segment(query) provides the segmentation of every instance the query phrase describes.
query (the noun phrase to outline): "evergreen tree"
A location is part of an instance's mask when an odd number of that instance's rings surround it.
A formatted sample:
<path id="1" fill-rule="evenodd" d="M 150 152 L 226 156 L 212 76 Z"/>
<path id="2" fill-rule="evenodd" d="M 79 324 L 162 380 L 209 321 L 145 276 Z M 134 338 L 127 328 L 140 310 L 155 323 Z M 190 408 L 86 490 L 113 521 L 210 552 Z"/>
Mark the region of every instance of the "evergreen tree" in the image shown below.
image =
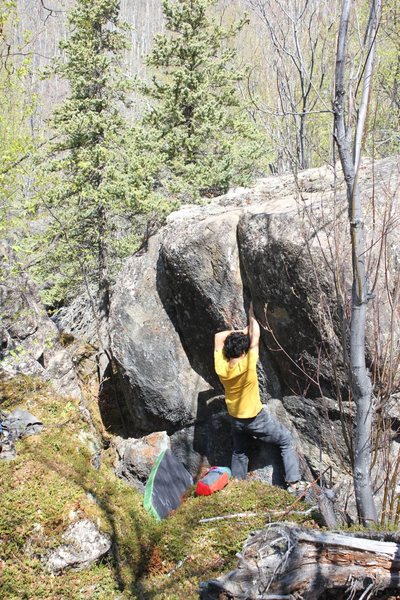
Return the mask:
<path id="1" fill-rule="evenodd" d="M 53 113 L 51 124 L 56 139 L 42 176 L 39 203 L 45 206 L 48 216 L 45 234 L 40 234 L 40 242 L 44 249 L 43 258 L 36 267 L 36 276 L 47 283 L 44 300 L 53 305 L 76 293 L 84 285 L 85 289 L 97 291 L 91 299 L 95 314 L 101 348 L 105 350 L 109 346 L 108 329 L 109 293 L 113 275 L 120 265 L 120 259 L 134 248 L 135 232 L 131 222 L 139 211 L 141 202 L 137 171 L 131 164 L 130 130 L 122 114 L 128 91 L 120 63 L 126 45 L 126 26 L 119 20 L 119 0 L 77 0 L 69 16 L 69 37 L 61 46 L 65 56 L 56 63 L 53 72 L 67 80 L 70 89 L 68 97 Z"/>
<path id="2" fill-rule="evenodd" d="M 153 49 L 147 60 L 148 65 L 157 71 L 150 84 L 144 87 L 145 92 L 154 104 L 143 120 L 150 126 L 164 169 L 160 179 L 169 192 L 186 192 L 209 195 L 225 192 L 231 183 L 244 183 L 252 172 L 263 149 L 262 138 L 254 124 L 250 120 L 239 95 L 237 85 L 244 74 L 233 65 L 236 53 L 232 45 L 234 38 L 245 24 L 245 18 L 227 28 L 222 28 L 208 13 L 208 9 L 216 4 L 216 0 L 163 0 L 167 34 L 156 36 Z"/>

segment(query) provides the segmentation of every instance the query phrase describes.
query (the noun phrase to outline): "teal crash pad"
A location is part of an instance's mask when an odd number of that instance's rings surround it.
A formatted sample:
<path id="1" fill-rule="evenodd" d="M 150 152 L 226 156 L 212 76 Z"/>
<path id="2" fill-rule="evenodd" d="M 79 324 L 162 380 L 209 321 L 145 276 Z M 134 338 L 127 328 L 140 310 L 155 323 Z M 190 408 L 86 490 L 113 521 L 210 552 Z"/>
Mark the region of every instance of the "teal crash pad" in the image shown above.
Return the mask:
<path id="1" fill-rule="evenodd" d="M 158 520 L 166 519 L 170 512 L 178 508 L 182 501 L 182 496 L 193 483 L 192 477 L 183 465 L 177 459 L 170 450 L 166 450 L 159 454 L 154 464 L 145 487 L 144 498 L 144 508 Z"/>

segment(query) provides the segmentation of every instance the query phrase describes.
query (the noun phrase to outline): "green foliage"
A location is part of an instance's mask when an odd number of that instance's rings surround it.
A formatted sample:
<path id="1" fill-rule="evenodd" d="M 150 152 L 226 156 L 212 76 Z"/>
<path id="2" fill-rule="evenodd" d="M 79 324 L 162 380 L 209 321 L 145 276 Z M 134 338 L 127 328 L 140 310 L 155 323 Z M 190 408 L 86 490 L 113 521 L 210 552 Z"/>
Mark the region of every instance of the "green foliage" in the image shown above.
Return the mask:
<path id="1" fill-rule="evenodd" d="M 135 249 L 139 240 L 135 225 L 135 216 L 143 210 L 142 201 L 146 194 L 146 184 L 142 184 L 143 174 L 138 171 L 132 152 L 132 133 L 121 111 L 127 102 L 128 84 L 120 65 L 122 54 L 126 46 L 126 26 L 119 19 L 119 0 L 79 0 L 69 16 L 69 38 L 61 44 L 66 59 L 55 62 L 54 72 L 68 81 L 70 90 L 68 98 L 54 111 L 51 123 L 54 134 L 50 155 L 47 155 L 39 192 L 39 206 L 44 206 L 47 212 L 47 226 L 44 234 L 39 235 L 40 245 L 45 247 L 43 258 L 36 267 L 36 276 L 50 284 L 44 298 L 51 303 L 62 300 L 66 294 L 73 294 L 83 281 L 108 285 L 123 256 Z"/>
<path id="2" fill-rule="evenodd" d="M 32 115 L 35 104 L 34 98 L 30 98 L 26 92 L 26 88 L 30 67 L 30 55 L 21 57 L 21 48 L 12 41 L 12 30 L 17 20 L 15 2 L 0 1 L 0 26 L 1 30 L 0 39 L 0 238 L 8 240 L 11 244 L 15 242 L 17 230 L 23 226 L 24 214 L 23 209 L 24 189 L 27 185 L 27 160 L 33 147 L 32 140 L 28 125 L 28 119 Z M 0 269 L 7 268 L 8 264 L 1 264 Z"/>
<path id="3" fill-rule="evenodd" d="M 246 22 L 245 18 L 224 29 L 209 14 L 208 9 L 216 4 L 216 0 L 163 0 L 167 34 L 156 36 L 153 49 L 147 60 L 148 66 L 157 71 L 150 84 L 141 87 L 152 103 L 152 107 L 145 116 L 144 121 L 149 127 L 155 151 L 159 153 L 161 167 L 159 176 L 162 187 L 174 195 L 213 195 L 224 192 L 233 183 L 245 183 L 257 167 L 257 161 L 265 150 L 262 136 L 250 118 L 239 95 L 237 84 L 243 79 L 244 73 L 235 66 L 236 52 L 233 47 L 233 41 Z"/>

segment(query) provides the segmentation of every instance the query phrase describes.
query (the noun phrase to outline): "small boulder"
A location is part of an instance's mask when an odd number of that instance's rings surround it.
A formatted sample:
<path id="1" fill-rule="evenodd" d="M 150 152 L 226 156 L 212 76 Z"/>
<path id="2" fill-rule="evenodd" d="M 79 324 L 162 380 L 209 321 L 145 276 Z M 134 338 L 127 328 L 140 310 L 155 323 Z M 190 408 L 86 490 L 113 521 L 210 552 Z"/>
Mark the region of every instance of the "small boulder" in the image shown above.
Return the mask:
<path id="1" fill-rule="evenodd" d="M 111 547 L 111 540 L 110 536 L 99 531 L 92 521 L 84 519 L 74 523 L 68 527 L 62 537 L 65 543 L 50 552 L 47 556 L 43 558 L 43 562 L 47 571 L 57 574 L 67 569 L 72 568 L 77 570 L 81 570 L 88 567 L 103 556 L 108 553 Z"/>
<path id="2" fill-rule="evenodd" d="M 43 423 L 33 415 L 27 411 L 17 408 L 6 417 L 3 422 L 3 426 L 8 433 L 9 437 L 15 440 L 24 437 L 40 433 L 43 428 Z"/>
<path id="3" fill-rule="evenodd" d="M 164 430 L 163 432 L 156 432 L 138 439 L 130 438 L 126 439 L 120 438 L 116 438 L 116 451 L 117 455 L 115 469 L 117 476 L 125 480 L 141 492 L 143 493 L 145 484 L 149 476 L 154 463 L 158 455 L 163 451 L 170 448 L 170 442 L 167 434 Z"/>

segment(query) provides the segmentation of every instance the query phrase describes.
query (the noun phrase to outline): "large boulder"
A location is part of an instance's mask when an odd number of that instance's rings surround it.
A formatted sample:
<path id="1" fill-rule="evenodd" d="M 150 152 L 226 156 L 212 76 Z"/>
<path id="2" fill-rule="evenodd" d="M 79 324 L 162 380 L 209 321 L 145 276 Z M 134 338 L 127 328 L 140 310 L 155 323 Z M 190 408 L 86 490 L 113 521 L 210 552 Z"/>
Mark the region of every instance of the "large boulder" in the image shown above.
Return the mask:
<path id="1" fill-rule="evenodd" d="M 153 349 L 161 334 L 169 347 L 181 347 L 193 371 L 217 391 L 221 389 L 214 373 L 212 358 L 213 334 L 219 329 L 245 326 L 249 297 L 255 301 L 257 315 L 264 324 L 261 349 L 261 379 L 266 378 L 263 388 L 273 396 L 281 396 L 287 393 L 321 395 L 321 391 L 329 396 L 347 381 L 342 356 L 343 313 L 346 309 L 345 295 L 351 282 L 349 267 L 349 243 L 345 189 L 331 168 L 309 169 L 297 176 L 272 177 L 260 180 L 254 188 L 234 190 L 204 206 L 185 207 L 169 216 L 165 227 L 151 239 L 149 250 L 131 258 L 116 286 L 112 303 L 112 326 L 116 357 L 125 376 L 138 356 L 133 350 L 120 360 L 122 347 L 120 331 L 132 338 L 121 321 L 125 316 L 121 305 L 128 305 L 132 321 L 146 319 L 146 326 L 134 326 L 135 345 L 148 348 L 147 358 L 142 351 L 141 364 L 151 369 L 160 364 L 160 354 Z M 396 160 L 390 159 L 375 165 L 375 176 L 372 178 L 372 165 L 366 162 L 361 169 L 359 177 L 368 216 L 372 197 L 381 198 L 381 210 L 375 210 L 374 227 L 384 219 L 388 175 L 395 168 Z M 333 277 L 335 269 L 339 275 L 343 290 L 338 290 Z M 368 245 L 374 235 L 368 221 L 366 228 Z"/>
<path id="2" fill-rule="evenodd" d="M 164 227 L 150 238 L 149 247 L 128 260 L 116 284 L 111 303 L 112 350 L 118 374 L 118 410 L 128 424 L 128 436 L 138 436 L 165 429 L 171 437 L 171 447 L 193 474 L 207 463 L 228 463 L 230 454 L 229 425 L 225 411 L 209 411 L 214 399 L 223 392 L 213 368 L 213 338 L 216 330 L 244 327 L 249 300 L 253 299 L 257 316 L 263 325 L 258 373 L 264 403 L 271 398 L 282 399 L 293 423 L 297 424 L 312 471 L 337 465 L 337 472 L 347 454 L 342 421 L 352 417 L 335 402 L 338 392 L 347 399 L 348 387 L 344 356 L 347 349 L 349 292 L 351 285 L 351 259 L 345 186 L 332 167 L 307 170 L 294 176 L 272 177 L 260 180 L 253 188 L 238 188 L 204 206 L 187 206 L 169 216 Z M 399 180 L 398 158 L 372 164 L 367 161 L 361 167 L 359 177 L 365 208 L 365 233 L 376 297 L 369 309 L 367 357 L 371 366 L 379 366 L 389 347 L 399 339 L 399 327 L 393 313 L 398 239 L 394 226 L 395 197 L 393 192 Z M 394 283 L 392 288 L 385 287 L 385 277 Z M 386 259 L 385 269 L 379 269 L 384 255 Z M 323 437 L 323 428 L 330 433 Z"/>
<path id="3" fill-rule="evenodd" d="M 168 431 L 177 430 L 194 422 L 196 418 L 198 395 L 209 388 L 207 382 L 191 368 L 189 360 L 182 346 L 178 332 L 164 307 L 157 290 L 157 283 L 160 271 L 158 238 L 153 238 L 146 253 L 135 256 L 128 260 L 114 290 L 111 310 L 110 325 L 112 340 L 112 353 L 118 367 L 119 381 L 119 390 L 127 408 L 127 414 L 130 419 L 130 431 L 137 436 L 157 431 Z"/>

